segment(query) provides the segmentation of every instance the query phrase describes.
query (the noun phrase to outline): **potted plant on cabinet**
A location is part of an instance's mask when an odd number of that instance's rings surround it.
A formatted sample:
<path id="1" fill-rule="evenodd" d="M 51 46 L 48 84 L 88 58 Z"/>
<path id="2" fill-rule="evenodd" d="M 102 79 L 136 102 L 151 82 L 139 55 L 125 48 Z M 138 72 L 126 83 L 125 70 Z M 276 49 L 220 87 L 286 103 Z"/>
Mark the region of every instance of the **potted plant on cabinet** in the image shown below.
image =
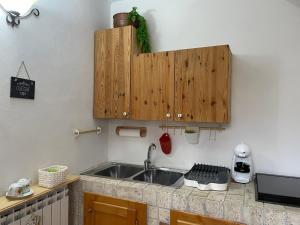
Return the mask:
<path id="1" fill-rule="evenodd" d="M 137 12 L 137 7 L 133 7 L 132 11 L 130 13 L 129 11 L 128 18 L 129 24 L 131 24 L 136 27 L 136 34 L 138 45 L 142 53 L 147 53 L 151 52 L 151 48 L 149 35 L 147 25 L 146 19 Z"/>
<path id="2" fill-rule="evenodd" d="M 147 53 L 151 52 L 151 48 L 149 35 L 147 25 L 146 19 L 137 12 L 137 7 L 133 7 L 132 11 L 128 13 L 124 12 L 122 13 L 118 13 L 113 16 L 114 25 L 115 29 L 117 27 L 121 27 L 125 26 L 132 25 L 136 28 L 136 35 L 138 46 L 140 49 L 142 53 Z"/>
<path id="3" fill-rule="evenodd" d="M 114 28 L 126 26 L 130 25 L 128 19 L 128 14 L 130 13 L 124 12 L 120 12 L 122 13 L 118 13 L 113 16 L 113 22 Z"/>

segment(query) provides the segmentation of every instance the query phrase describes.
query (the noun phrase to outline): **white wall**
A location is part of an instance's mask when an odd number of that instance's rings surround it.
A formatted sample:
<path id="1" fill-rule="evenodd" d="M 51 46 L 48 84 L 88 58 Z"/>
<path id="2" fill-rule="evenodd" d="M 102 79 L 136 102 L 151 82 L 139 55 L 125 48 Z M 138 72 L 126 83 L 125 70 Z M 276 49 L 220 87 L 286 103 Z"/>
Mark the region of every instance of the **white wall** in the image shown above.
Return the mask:
<path id="1" fill-rule="evenodd" d="M 9 184 L 19 178 L 26 177 L 36 179 L 37 169 L 55 163 L 68 165 L 73 173 L 107 160 L 107 144 L 106 123 L 94 121 L 92 117 L 93 69 L 94 30 L 109 27 L 110 5 L 109 0 L 53 0 L 49 1 L 41 0 L 36 4 L 41 14 L 39 18 L 32 17 L 21 22 L 20 27 L 13 29 L 6 24 L 4 13 L 0 12 L 0 135 L 0 195 L 7 188 Z M 10 76 L 15 76 L 22 59 L 25 61 L 31 76 L 36 82 L 36 97 L 34 101 L 14 99 L 9 99 Z M 72 130 L 76 128 L 87 129 L 94 128 L 97 124 L 104 125 L 104 134 L 100 137 L 92 134 L 83 136 L 77 140 L 73 137 Z"/>
<path id="2" fill-rule="evenodd" d="M 254 0 L 250 1 L 232 0 L 171 0 L 125 0 L 112 2 L 111 10 L 112 14 L 123 11 L 129 11 L 132 6 L 137 6 L 139 10 L 148 20 L 154 51 L 171 50 L 229 43 L 233 53 L 232 96 L 232 121 L 230 126 L 225 132 L 218 134 L 216 141 L 209 141 L 207 132 L 202 132 L 199 145 L 188 145 L 180 134 L 173 136 L 173 155 L 165 156 L 158 152 L 155 157 L 155 164 L 160 165 L 188 168 L 195 162 L 230 165 L 233 147 L 241 141 L 248 143 L 252 148 L 257 171 L 300 176 L 299 161 L 300 157 L 299 144 L 300 106 L 299 102 L 300 96 L 299 85 L 300 81 L 299 70 L 300 48 L 300 2 L 296 0 Z M 141 123 L 116 121 L 110 123 L 109 144 L 109 159 L 140 163 L 145 159 L 148 145 L 152 142 L 158 143 L 158 139 L 162 132 L 158 127 L 159 123 L 155 122 Z M 120 138 L 114 134 L 115 126 L 120 124 L 144 125 L 148 127 L 149 135 L 146 139 Z"/>
<path id="3" fill-rule="evenodd" d="M 158 127 L 160 122 L 109 121 L 109 133 L 107 133 L 107 122 L 93 121 L 92 116 L 93 61 L 93 30 L 109 27 L 110 12 L 129 11 L 132 6 L 138 6 L 149 22 L 154 51 L 177 49 L 229 43 L 233 53 L 232 123 L 226 131 L 218 134 L 216 141 L 209 141 L 207 132 L 202 132 L 199 145 L 188 145 L 180 132 L 171 133 L 173 140 L 173 153 L 168 157 L 159 152 L 154 155 L 154 162 L 158 165 L 188 168 L 196 161 L 205 163 L 230 165 L 233 147 L 242 140 L 250 144 L 252 148 L 256 165 L 258 171 L 300 176 L 300 168 L 298 164 L 300 153 L 298 145 L 299 133 L 297 129 L 300 123 L 300 112 L 298 84 L 300 80 L 298 66 L 300 55 L 300 4 L 298 0 L 254 0 L 250 1 L 230 0 L 173 0 L 171 5 L 168 0 L 131 0 L 113 1 L 110 7 L 108 0 L 80 0 L 50 1 L 40 0 L 37 5 L 41 12 L 41 17 L 24 20 L 19 28 L 13 29 L 5 24 L 5 14 L 0 13 L 0 144 L 0 195 L 10 183 L 21 177 L 36 178 L 37 169 L 55 163 L 67 164 L 74 173 L 106 160 L 116 160 L 142 164 L 145 159 L 148 145 L 152 142 L 158 143 L 158 139 L 162 132 Z M 22 59 L 26 62 L 32 78 L 36 80 L 36 97 L 34 101 L 9 98 L 9 86 L 10 76 L 14 76 Z M 115 136 L 115 127 L 122 124 L 148 126 L 148 135 L 145 139 L 123 138 Z M 88 134 L 77 140 L 73 138 L 72 132 L 73 128 L 91 128 L 97 124 L 104 125 L 104 134 L 100 137 Z"/>

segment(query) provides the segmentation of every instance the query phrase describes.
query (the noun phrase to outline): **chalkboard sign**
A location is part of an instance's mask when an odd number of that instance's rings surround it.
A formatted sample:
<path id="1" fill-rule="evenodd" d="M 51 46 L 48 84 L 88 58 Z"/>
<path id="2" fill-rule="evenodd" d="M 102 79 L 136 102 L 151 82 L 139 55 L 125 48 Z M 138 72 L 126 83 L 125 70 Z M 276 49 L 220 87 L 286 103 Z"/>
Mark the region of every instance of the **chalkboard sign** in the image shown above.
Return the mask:
<path id="1" fill-rule="evenodd" d="M 13 98 L 34 99 L 35 93 L 35 81 L 16 77 L 11 77 L 11 82 L 10 97 Z"/>

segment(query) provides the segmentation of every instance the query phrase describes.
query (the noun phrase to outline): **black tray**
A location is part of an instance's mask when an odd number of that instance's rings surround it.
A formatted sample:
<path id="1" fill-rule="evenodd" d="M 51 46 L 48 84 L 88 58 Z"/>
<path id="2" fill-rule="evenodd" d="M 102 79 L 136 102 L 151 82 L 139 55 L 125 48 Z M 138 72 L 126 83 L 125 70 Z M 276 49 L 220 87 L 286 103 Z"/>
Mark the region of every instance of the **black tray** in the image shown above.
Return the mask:
<path id="1" fill-rule="evenodd" d="M 229 182 L 230 178 L 230 171 L 228 168 L 224 167 L 215 166 L 202 164 L 194 164 L 194 165 L 191 170 L 184 175 L 184 178 L 190 180 L 194 180 L 198 182 L 200 184 L 204 184 L 206 185 L 210 183 L 225 184 Z"/>
<path id="2" fill-rule="evenodd" d="M 256 176 L 255 182 L 256 196 L 256 200 L 263 202 L 274 203 L 293 206 L 300 207 L 300 178 L 296 177 L 283 176 L 267 174 L 257 173 Z"/>

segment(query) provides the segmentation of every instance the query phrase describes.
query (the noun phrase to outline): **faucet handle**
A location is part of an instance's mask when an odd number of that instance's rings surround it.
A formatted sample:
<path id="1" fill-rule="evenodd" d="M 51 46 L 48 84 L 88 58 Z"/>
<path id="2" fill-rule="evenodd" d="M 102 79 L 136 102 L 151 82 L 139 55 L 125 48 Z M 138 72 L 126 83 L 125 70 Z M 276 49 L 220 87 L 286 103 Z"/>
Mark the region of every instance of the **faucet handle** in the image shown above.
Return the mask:
<path id="1" fill-rule="evenodd" d="M 155 150 L 156 148 L 156 146 L 153 142 L 149 147 L 149 149 Z"/>

